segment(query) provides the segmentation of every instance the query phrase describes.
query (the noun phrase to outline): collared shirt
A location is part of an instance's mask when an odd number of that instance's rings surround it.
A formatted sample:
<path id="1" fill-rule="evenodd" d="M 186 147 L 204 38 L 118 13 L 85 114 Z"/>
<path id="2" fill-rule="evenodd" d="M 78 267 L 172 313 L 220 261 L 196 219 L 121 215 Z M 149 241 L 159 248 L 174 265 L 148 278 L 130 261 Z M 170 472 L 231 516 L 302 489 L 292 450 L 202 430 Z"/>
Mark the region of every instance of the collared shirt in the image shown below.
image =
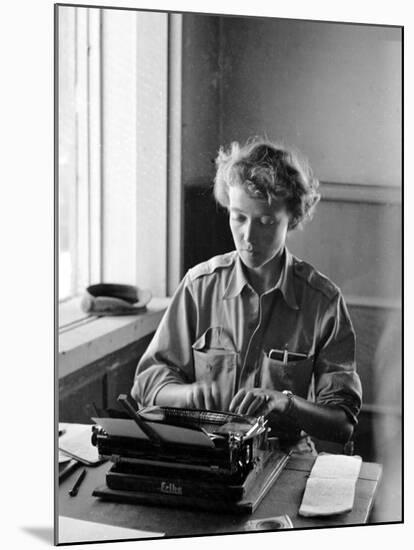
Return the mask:
<path id="1" fill-rule="evenodd" d="M 259 296 L 246 279 L 241 260 L 235 251 L 211 259 L 189 270 L 180 284 L 149 346 L 138 365 L 132 394 L 141 406 L 154 404 L 158 391 L 168 383 L 183 384 L 201 380 L 214 381 L 218 384 L 221 396 L 220 409 L 227 410 L 233 397 L 240 388 L 261 387 L 282 391 L 288 389 L 296 395 L 313 400 L 321 405 L 342 407 L 354 424 L 361 405 L 361 386 L 355 365 L 355 335 L 343 297 L 337 286 L 307 263 L 296 258 L 285 249 L 282 273 L 276 286 Z M 299 433 L 300 426 L 276 413 L 271 413 L 269 422 L 281 434 Z M 288 362 L 271 350 L 286 350 Z"/>

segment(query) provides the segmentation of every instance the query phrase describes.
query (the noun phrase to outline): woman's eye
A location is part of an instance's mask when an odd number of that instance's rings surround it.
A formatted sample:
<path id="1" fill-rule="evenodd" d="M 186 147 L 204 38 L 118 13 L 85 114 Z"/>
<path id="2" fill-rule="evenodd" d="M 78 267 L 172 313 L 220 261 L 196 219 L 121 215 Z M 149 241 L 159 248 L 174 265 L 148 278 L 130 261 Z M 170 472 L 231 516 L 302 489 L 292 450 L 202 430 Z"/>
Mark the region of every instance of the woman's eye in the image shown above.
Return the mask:
<path id="1" fill-rule="evenodd" d="M 262 225 L 272 225 L 275 223 L 275 219 L 272 217 L 268 216 L 264 216 L 260 218 L 260 221 Z"/>
<path id="2" fill-rule="evenodd" d="M 232 221 L 239 222 L 239 223 L 243 221 L 243 216 L 239 214 L 235 213 L 231 213 L 230 218 Z"/>

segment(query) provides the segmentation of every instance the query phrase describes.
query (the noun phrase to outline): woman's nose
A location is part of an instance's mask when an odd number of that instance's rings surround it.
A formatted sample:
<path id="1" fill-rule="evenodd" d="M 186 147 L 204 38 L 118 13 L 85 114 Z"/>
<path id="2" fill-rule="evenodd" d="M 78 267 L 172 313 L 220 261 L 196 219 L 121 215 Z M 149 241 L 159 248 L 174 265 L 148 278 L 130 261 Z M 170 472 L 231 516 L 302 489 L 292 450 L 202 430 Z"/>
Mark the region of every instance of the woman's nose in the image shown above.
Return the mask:
<path id="1" fill-rule="evenodd" d="M 245 242 L 249 243 L 253 243 L 254 241 L 254 230 L 253 225 L 251 221 L 247 221 L 244 227 L 243 237 Z"/>

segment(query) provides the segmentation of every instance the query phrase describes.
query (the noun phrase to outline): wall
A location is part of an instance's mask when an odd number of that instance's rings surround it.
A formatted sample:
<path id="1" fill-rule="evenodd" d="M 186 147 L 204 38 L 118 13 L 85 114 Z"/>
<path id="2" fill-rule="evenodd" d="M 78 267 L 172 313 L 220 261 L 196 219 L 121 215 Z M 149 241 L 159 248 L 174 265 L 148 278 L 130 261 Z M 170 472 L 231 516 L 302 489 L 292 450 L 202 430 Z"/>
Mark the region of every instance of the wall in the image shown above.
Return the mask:
<path id="1" fill-rule="evenodd" d="M 274 139 L 282 139 L 298 148 L 309 157 L 316 174 L 323 181 L 388 185 L 399 185 L 401 181 L 401 103 L 401 33 L 400 29 L 351 25 L 255 18 L 222 18 L 223 75 L 223 140 L 245 139 L 252 134 L 263 133 Z"/>
<path id="2" fill-rule="evenodd" d="M 346 296 L 360 299 L 401 300 L 401 256 L 402 252 L 401 235 L 401 204 L 341 201 L 337 200 L 323 200 L 318 206 L 313 220 L 306 225 L 303 230 L 293 231 L 288 238 L 288 245 L 292 252 L 316 266 L 319 270 L 327 275 L 339 285 Z"/>
<path id="3" fill-rule="evenodd" d="M 204 185 L 212 180 L 214 176 L 214 160 L 219 144 L 219 84 L 220 78 L 218 61 L 219 57 L 219 19 L 213 16 L 193 15 L 188 14 L 183 17 L 182 106 L 182 174 L 184 186 L 200 184 Z"/>

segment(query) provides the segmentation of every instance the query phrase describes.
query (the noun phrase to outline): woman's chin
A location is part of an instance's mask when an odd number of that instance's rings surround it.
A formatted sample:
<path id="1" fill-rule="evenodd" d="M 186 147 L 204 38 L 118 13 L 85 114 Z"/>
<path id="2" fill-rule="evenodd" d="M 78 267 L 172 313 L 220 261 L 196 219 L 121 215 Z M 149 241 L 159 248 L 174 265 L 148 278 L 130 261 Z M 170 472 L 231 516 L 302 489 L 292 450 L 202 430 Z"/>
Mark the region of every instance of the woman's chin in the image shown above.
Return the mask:
<path id="1" fill-rule="evenodd" d="M 263 260 L 263 257 L 259 256 L 258 254 L 245 251 L 241 251 L 243 252 L 239 253 L 241 259 L 243 263 L 247 268 L 252 269 L 258 269 L 260 268 L 267 263 L 266 260 Z"/>
<path id="2" fill-rule="evenodd" d="M 243 263 L 248 269 L 255 270 L 259 270 L 268 266 L 270 269 L 273 261 L 279 260 L 281 251 L 276 252 L 270 257 L 263 257 L 263 254 L 259 254 L 258 252 L 250 252 L 246 250 L 237 251 Z"/>

